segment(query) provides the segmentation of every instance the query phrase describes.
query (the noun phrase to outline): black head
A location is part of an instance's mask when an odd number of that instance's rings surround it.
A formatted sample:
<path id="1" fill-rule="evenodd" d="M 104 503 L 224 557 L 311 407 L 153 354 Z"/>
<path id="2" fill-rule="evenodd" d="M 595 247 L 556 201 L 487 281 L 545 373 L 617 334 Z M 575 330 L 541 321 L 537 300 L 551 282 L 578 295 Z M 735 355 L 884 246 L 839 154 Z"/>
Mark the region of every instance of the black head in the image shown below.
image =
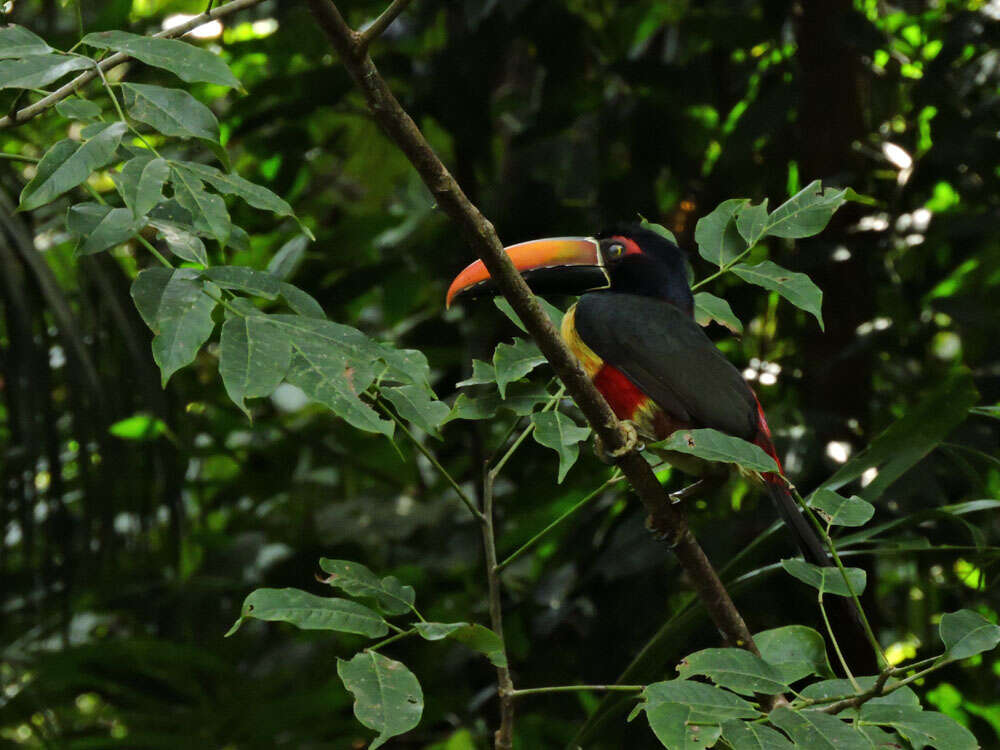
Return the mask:
<path id="1" fill-rule="evenodd" d="M 684 254 L 674 243 L 652 230 L 637 224 L 617 226 L 600 233 L 596 236 L 601 248 L 601 254 L 610 282 L 610 290 L 666 300 L 688 314 L 693 314 L 693 297 L 689 287 Z"/>

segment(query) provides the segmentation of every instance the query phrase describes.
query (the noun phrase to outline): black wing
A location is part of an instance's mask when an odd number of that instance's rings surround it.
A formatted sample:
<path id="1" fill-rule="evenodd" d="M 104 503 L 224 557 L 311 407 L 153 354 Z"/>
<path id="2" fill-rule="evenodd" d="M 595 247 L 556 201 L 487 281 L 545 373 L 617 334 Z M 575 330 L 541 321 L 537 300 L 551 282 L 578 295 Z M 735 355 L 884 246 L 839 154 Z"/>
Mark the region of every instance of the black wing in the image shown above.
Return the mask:
<path id="1" fill-rule="evenodd" d="M 606 362 L 618 369 L 663 409 L 669 416 L 697 427 L 708 427 L 748 440 L 756 437 L 758 420 L 756 399 L 740 373 L 719 351 L 697 323 L 668 302 L 649 297 L 611 292 L 597 292 L 584 295 L 579 301 L 575 315 L 576 328 L 582 341 Z"/>

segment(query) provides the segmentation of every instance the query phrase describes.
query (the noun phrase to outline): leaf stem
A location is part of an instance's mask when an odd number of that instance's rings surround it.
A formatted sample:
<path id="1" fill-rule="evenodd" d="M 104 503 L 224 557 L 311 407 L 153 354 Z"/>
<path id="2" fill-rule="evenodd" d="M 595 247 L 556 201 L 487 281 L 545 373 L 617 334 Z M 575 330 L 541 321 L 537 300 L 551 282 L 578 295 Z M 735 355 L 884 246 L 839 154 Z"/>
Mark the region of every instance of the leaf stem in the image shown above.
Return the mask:
<path id="1" fill-rule="evenodd" d="M 41 162 L 39 158 L 24 155 L 0 152 L 0 159 L 29 162 L 30 163 L 36 163 Z"/>
<path id="2" fill-rule="evenodd" d="M 607 488 L 623 479 L 620 470 L 616 469 L 610 478 L 571 507 L 550 523 L 504 560 L 496 566 L 496 571 L 499 572 L 519 558 L 560 525 L 602 493 Z"/>
<path id="3" fill-rule="evenodd" d="M 498 475 L 508 461 L 534 429 L 535 424 L 531 421 L 514 441 L 506 452 L 499 460 L 490 471 L 495 475 Z M 551 396 L 546 404 L 539 412 L 546 412 L 554 409 L 565 393 L 565 386 L 561 385 L 557 392 Z"/>
<path id="4" fill-rule="evenodd" d="M 363 651 L 375 651 L 389 644 L 417 633 L 415 627 L 408 630 L 404 630 L 386 638 L 371 646 L 366 647 Z"/>
<path id="5" fill-rule="evenodd" d="M 727 273 L 734 266 L 747 256 L 757 246 L 755 242 L 734 258 L 721 266 L 718 271 L 713 273 L 701 280 L 691 286 L 692 293 L 709 282 Z"/>
<path id="6" fill-rule="evenodd" d="M 850 669 L 840 647 L 839 643 L 833 630 L 823 602 L 823 594 L 821 590 L 818 596 L 818 605 L 826 628 L 838 658 L 844 671 L 856 692 L 860 693 L 861 689 Z"/>
<path id="7" fill-rule="evenodd" d="M 364 54 L 370 44 L 383 34 L 384 32 L 403 11 L 410 4 L 411 0 L 393 0 L 389 7 L 384 11 L 363 31 L 358 33 L 357 40 L 357 49 L 359 54 Z"/>
<path id="8" fill-rule="evenodd" d="M 812 510 L 805 502 L 794 485 L 789 484 L 789 490 L 826 544 L 846 586 L 862 624 L 866 636 L 882 666 L 891 666 L 889 661 L 881 645 L 875 635 L 862 606 L 859 598 L 852 585 L 832 539 L 829 534 L 825 532 L 822 525 L 816 517 Z"/>
<path id="9" fill-rule="evenodd" d="M 375 405 L 398 426 L 413 444 L 446 480 L 450 484 L 464 504 L 477 520 L 484 522 L 484 515 L 475 505 L 473 501 L 446 469 L 442 466 L 435 456 L 416 438 L 403 422 L 392 410 L 388 408 L 380 397 L 376 397 Z"/>
<path id="10" fill-rule="evenodd" d="M 625 685 L 611 684 L 609 685 L 572 685 L 554 686 L 518 689 L 511 692 L 512 697 L 519 697 L 527 695 L 591 691 L 614 692 L 640 692 L 645 689 L 646 685 Z"/>

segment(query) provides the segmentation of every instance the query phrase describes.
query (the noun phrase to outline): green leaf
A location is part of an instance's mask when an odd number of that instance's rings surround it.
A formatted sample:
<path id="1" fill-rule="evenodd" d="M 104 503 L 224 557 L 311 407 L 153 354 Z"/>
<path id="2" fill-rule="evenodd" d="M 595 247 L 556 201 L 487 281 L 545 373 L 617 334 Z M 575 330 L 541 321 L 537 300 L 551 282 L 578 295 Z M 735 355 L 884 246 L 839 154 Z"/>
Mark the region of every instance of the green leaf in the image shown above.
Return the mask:
<path id="1" fill-rule="evenodd" d="M 194 227 L 199 230 L 206 232 L 217 240 L 224 249 L 232 230 L 231 221 L 223 199 L 219 196 L 205 191 L 201 182 L 188 171 L 171 167 L 171 181 L 174 186 L 174 196 L 180 206 L 190 213 Z"/>
<path id="2" fill-rule="evenodd" d="M 55 106 L 58 113 L 67 119 L 86 120 L 96 120 L 100 115 L 102 110 L 100 106 L 92 101 L 76 98 L 59 101 Z"/>
<path id="3" fill-rule="evenodd" d="M 415 623 L 414 627 L 420 636 L 429 641 L 439 640 L 446 638 L 459 642 L 468 647 L 485 655 L 494 666 L 507 667 L 507 662 L 502 640 L 494 631 L 481 625 L 461 622 L 457 623 L 450 623 L 422 622 Z"/>
<path id="4" fill-rule="evenodd" d="M 530 373 L 534 368 L 546 361 L 534 343 L 526 339 L 516 339 L 512 345 L 503 343 L 499 344 L 495 351 L 493 361 L 496 372 L 496 381 L 501 397 L 505 394 L 506 386 Z"/>
<path id="5" fill-rule="evenodd" d="M 821 700 L 858 694 L 854 687 L 849 679 L 828 679 L 805 686 L 800 692 L 802 696 L 811 700 Z M 903 686 L 884 696 L 871 699 L 870 703 L 879 704 L 888 704 L 920 707 L 919 699 L 909 687 Z M 870 691 L 877 680 L 877 676 L 859 676 L 855 678 L 861 692 Z M 890 680 L 888 684 L 892 685 L 895 680 Z"/>
<path id="6" fill-rule="evenodd" d="M 767 208 L 768 202 L 766 198 L 761 204 L 754 205 L 747 203 L 738 210 L 736 217 L 737 230 L 748 246 L 753 246 L 766 234 L 767 220 Z"/>
<path id="7" fill-rule="evenodd" d="M 277 589 L 263 588 L 254 591 L 245 598 L 239 618 L 226 635 L 231 636 L 246 619 L 287 622 L 305 630 L 329 630 L 356 634 L 374 638 L 384 636 L 388 631 L 388 625 L 379 614 L 367 607 L 351 600 L 317 596 L 301 590 L 290 588 Z"/>
<path id="8" fill-rule="evenodd" d="M 762 658 L 742 649 L 732 648 L 709 648 L 694 653 L 682 660 L 678 667 L 678 672 L 683 679 L 696 675 L 704 675 L 720 686 L 730 689 L 738 693 L 750 695 L 758 692 L 768 694 L 778 693 L 787 690 L 788 686 L 779 670 L 765 662 Z"/>
<path id="9" fill-rule="evenodd" d="M 115 246 L 129 239 L 139 231 L 144 223 L 141 219 L 137 221 L 130 210 L 126 208 L 114 208 L 107 212 L 90 232 L 82 237 L 82 241 L 77 252 L 82 255 L 94 254 Z"/>
<path id="10" fill-rule="evenodd" d="M 300 315 L 318 319 L 325 319 L 326 315 L 322 307 L 311 295 L 289 283 L 281 281 L 279 285 L 279 292 L 281 297 L 291 309 Z"/>
<path id="11" fill-rule="evenodd" d="M 743 334 L 743 324 L 733 312 L 728 301 L 706 292 L 699 292 L 694 295 L 695 317 L 699 325 L 706 326 L 713 320 L 726 327 L 735 334 L 739 335 Z"/>
<path id="12" fill-rule="evenodd" d="M 820 711 L 812 710 L 797 711 L 781 706 L 773 710 L 769 715 L 771 722 L 788 734 L 796 745 L 813 750 L 872 750 L 872 745 L 864 735 L 842 720 Z"/>
<path id="13" fill-rule="evenodd" d="M 696 430 L 680 430 L 673 433 L 668 439 L 652 444 L 648 447 L 667 451 L 671 451 L 693 455 L 706 460 L 738 464 L 748 470 L 760 472 L 779 472 L 778 467 L 774 460 L 758 446 L 738 438 L 710 429 L 698 429 Z"/>
<path id="14" fill-rule="evenodd" d="M 703 258 L 721 267 L 731 262 L 747 248 L 747 243 L 740 234 L 735 218 L 738 212 L 749 203 L 749 199 L 731 199 L 723 202 L 709 214 L 698 220 L 695 230 L 695 239 L 698 245 L 698 252 Z"/>
<path id="15" fill-rule="evenodd" d="M 950 659 L 962 659 L 994 649 L 1000 642 L 1000 627 L 993 624 L 977 613 L 967 609 L 942 615 L 939 627 L 940 636 L 946 648 L 946 656 Z"/>
<path id="16" fill-rule="evenodd" d="M 717 723 L 725 719 L 734 719 L 757 718 L 761 714 L 752 704 L 730 692 L 714 686 L 698 682 L 680 679 L 654 683 L 646 686 L 641 695 L 646 704 L 640 704 L 647 710 L 653 706 L 666 703 L 682 704 L 691 710 L 689 721 L 694 722 Z"/>
<path id="17" fill-rule="evenodd" d="M 506 398 L 501 399 L 498 393 L 494 392 L 478 397 L 473 397 L 463 392 L 457 397 L 445 422 L 455 419 L 476 420 L 492 417 L 501 409 L 509 410 L 518 416 L 524 416 L 533 412 L 537 405 L 548 400 L 549 396 L 543 385 L 534 383 L 516 383 L 507 388 Z"/>
<path id="18" fill-rule="evenodd" d="M 420 350 L 404 349 L 398 349 L 389 344 L 374 344 L 375 355 L 385 363 L 386 367 L 380 378 L 384 381 L 388 380 L 403 384 L 420 385 L 430 390 L 430 368 L 426 357 Z"/>
<path id="19" fill-rule="evenodd" d="M 195 162 L 179 162 L 180 168 L 185 170 L 199 179 L 209 184 L 220 193 L 227 195 L 235 195 L 248 203 L 252 207 L 273 212 L 279 216 L 291 216 L 294 212 L 289 204 L 267 188 L 249 181 L 235 174 L 224 173 L 213 167 Z"/>
<path id="20" fill-rule="evenodd" d="M 478 360 L 473 359 L 472 362 L 473 373 L 470 377 L 457 383 L 455 387 L 460 388 L 478 385 L 493 384 L 496 382 L 496 370 L 491 364 Z"/>
<path id="21" fill-rule="evenodd" d="M 697 723 L 691 719 L 691 709 L 683 705 L 672 703 L 665 703 L 646 707 L 645 712 L 651 728 L 656 736 L 664 746 L 670 750 L 700 750 L 713 746 L 718 740 L 721 734 L 721 729 L 718 725 Z"/>
<path id="22" fill-rule="evenodd" d="M 220 337 L 219 370 L 224 385 L 231 400 L 250 417 L 245 401 L 249 398 L 259 398 L 269 396 L 282 381 L 289 367 L 291 358 L 291 344 L 288 338 L 266 315 L 249 315 L 244 317 L 235 316 L 227 319 L 223 324 Z"/>
<path id="23" fill-rule="evenodd" d="M 95 63 L 88 58 L 58 54 L 38 54 L 18 59 L 0 60 L 0 90 L 5 88 L 40 89 L 74 71 L 95 67 Z"/>
<path id="24" fill-rule="evenodd" d="M 823 484 L 824 488 L 835 490 L 862 476 L 864 472 L 872 468 L 879 469 L 876 478 L 858 493 L 872 503 L 895 481 L 939 444 L 955 427 L 966 419 L 969 408 L 980 399 L 968 371 L 962 370 L 951 374 L 928 396 L 916 405 L 907 405 L 906 415 L 876 437 L 866 450 L 854 456 Z"/>
<path id="25" fill-rule="evenodd" d="M 767 221 L 766 234 L 784 238 L 801 238 L 814 236 L 824 229 L 835 212 L 846 200 L 845 196 L 847 191 L 843 189 L 828 188 L 823 190 L 820 180 L 815 180 L 772 212 Z"/>
<path id="26" fill-rule="evenodd" d="M 378 735 L 370 745 L 368 750 L 375 750 L 391 738 L 411 730 L 418 725 L 422 714 L 424 702 L 421 687 L 416 677 L 400 662 L 388 658 L 376 652 L 365 651 L 357 654 L 349 661 L 338 658 L 337 667 L 338 675 L 355 699 L 354 714 L 361 724 L 376 731 Z"/>
<path id="27" fill-rule="evenodd" d="M 93 202 L 85 202 L 72 205 L 67 212 L 66 223 L 67 229 L 70 233 L 79 237 L 85 236 L 92 232 L 109 213 L 113 209 L 109 206 Z"/>
<path id="28" fill-rule="evenodd" d="M 125 53 L 147 64 L 170 71 L 186 82 L 206 82 L 239 89 L 241 85 L 218 55 L 185 42 L 177 40 L 148 37 L 116 30 L 88 34 L 81 40 L 85 44 L 100 49 L 110 49 Z"/>
<path id="29" fill-rule="evenodd" d="M 355 329 L 328 321 L 294 315 L 271 315 L 270 319 L 279 323 L 292 342 L 293 354 L 291 366 L 286 376 L 287 381 L 301 388 L 310 398 L 323 404 L 357 428 L 367 431 L 392 436 L 394 424 L 390 421 L 382 419 L 359 397 L 375 379 L 375 365 L 380 355 L 380 347 Z"/>
<path id="30" fill-rule="evenodd" d="M 164 220 L 150 220 L 149 225 L 157 230 L 157 237 L 165 241 L 170 252 L 184 260 L 206 266 L 209 262 L 204 244 L 198 236 L 177 224 Z"/>
<path id="31" fill-rule="evenodd" d="M 819 590 L 821 594 L 829 594 L 841 596 L 851 596 L 850 592 L 839 569 L 832 567 L 821 567 L 796 558 L 782 560 L 781 565 L 789 574 L 801 581 Z M 866 571 L 859 568 L 845 567 L 846 574 L 854 593 L 859 596 L 863 593 L 867 580 Z"/>
<path id="32" fill-rule="evenodd" d="M 276 299 L 280 293 L 279 282 L 270 274 L 244 266 L 213 266 L 201 272 L 204 277 L 209 279 L 222 288 L 231 290 L 240 291 L 267 299 Z"/>
<path id="33" fill-rule="evenodd" d="M 748 282 L 776 292 L 801 309 L 815 316 L 821 329 L 825 331 L 822 316 L 822 292 L 806 274 L 790 271 L 770 261 L 764 261 L 756 265 L 737 264 L 730 270 L 738 276 Z"/>
<path id="34" fill-rule="evenodd" d="M 411 611 L 415 600 L 415 592 L 411 586 L 403 585 L 393 575 L 381 579 L 369 569 L 360 563 L 350 561 L 321 558 L 319 564 L 322 570 L 329 575 L 321 580 L 327 584 L 338 588 L 352 596 L 368 597 L 374 599 L 379 610 L 388 615 L 401 615 Z"/>
<path id="35" fill-rule="evenodd" d="M 784 735 L 765 725 L 757 723 L 730 720 L 722 723 L 722 738 L 732 746 L 733 750 L 795 750 L 796 748 Z"/>
<path id="36" fill-rule="evenodd" d="M 874 516 L 875 508 L 871 504 L 857 496 L 845 498 L 831 490 L 820 488 L 809 497 L 809 504 L 820 512 L 825 521 L 833 525 L 851 527 L 857 527 L 865 525 Z"/>
<path id="37" fill-rule="evenodd" d="M 913 745 L 916 750 L 925 747 L 933 747 L 939 750 L 977 750 L 980 746 L 976 739 L 969 730 L 959 724 L 953 719 L 941 713 L 922 711 L 919 707 L 883 704 L 874 704 L 870 702 L 861 707 L 860 722 L 884 726 L 890 726 Z"/>
<path id="38" fill-rule="evenodd" d="M 414 385 L 383 388 L 380 392 L 392 403 L 400 417 L 412 423 L 426 432 L 440 439 L 439 427 L 448 417 L 451 410 L 448 405 L 434 398 L 432 393 L 423 387 Z"/>
<path id="39" fill-rule="evenodd" d="M 169 166 L 166 160 L 142 154 L 128 161 L 117 176 L 116 184 L 124 202 L 129 207 L 136 218 L 143 217 L 151 211 L 163 198 L 162 189 L 169 175 Z"/>
<path id="40" fill-rule="evenodd" d="M 115 122 L 105 127 L 95 136 L 81 144 L 70 140 L 59 141 L 48 150 L 37 167 L 36 174 L 21 192 L 19 209 L 31 210 L 47 204 L 59 196 L 84 182 L 92 172 L 112 162 L 126 127 L 123 122 Z"/>
<path id="41" fill-rule="evenodd" d="M 23 26 L 11 24 L 0 28 L 0 59 L 26 57 L 51 53 L 53 49 L 41 38 Z"/>
<path id="42" fill-rule="evenodd" d="M 286 281 L 293 276 L 303 261 L 309 241 L 306 236 L 299 234 L 283 244 L 268 263 L 266 271 L 279 279 Z"/>
<path id="43" fill-rule="evenodd" d="M 164 388 L 174 372 L 192 362 L 203 344 L 215 329 L 212 315 L 217 303 L 204 292 L 204 284 L 198 277 L 198 271 L 194 269 L 151 268 L 140 272 L 131 286 L 131 294 L 142 317 L 154 333 L 153 346 L 154 359 L 160 368 Z"/>
<path id="44" fill-rule="evenodd" d="M 134 83 L 123 83 L 124 102 L 130 116 L 139 121 L 148 125 L 164 135 L 185 138 L 198 138 L 217 142 L 220 138 L 218 121 L 210 109 L 184 90 Z"/>
<path id="45" fill-rule="evenodd" d="M 527 334 L 527 329 L 518 315 L 513 309 L 508 301 L 503 296 L 493 297 L 494 305 L 520 329 Z M 538 302 L 555 327 L 559 329 L 561 325 L 564 312 L 541 297 L 536 297 Z"/>
<path id="46" fill-rule="evenodd" d="M 675 235 L 663 225 L 649 221 L 640 215 L 641 220 L 640 225 L 644 228 L 649 230 L 655 233 L 674 244 L 678 244 Z"/>
<path id="47" fill-rule="evenodd" d="M 160 419 L 148 414 L 140 413 L 114 423 L 107 429 L 109 433 L 121 439 L 144 442 L 154 440 L 167 433 L 168 429 L 165 423 Z"/>
<path id="48" fill-rule="evenodd" d="M 814 629 L 800 625 L 790 625 L 755 634 L 754 639 L 762 658 L 781 673 L 783 680 L 789 684 L 809 675 L 816 675 L 822 677 L 833 677 L 823 636 Z"/>
<path id="49" fill-rule="evenodd" d="M 532 413 L 531 420 L 534 426 L 533 437 L 540 444 L 556 451 L 559 456 L 558 483 L 562 483 L 568 471 L 576 461 L 579 455 L 579 448 L 578 443 L 586 439 L 590 433 L 589 427 L 585 428 L 579 426 L 569 417 L 557 411 L 553 411 Z"/>

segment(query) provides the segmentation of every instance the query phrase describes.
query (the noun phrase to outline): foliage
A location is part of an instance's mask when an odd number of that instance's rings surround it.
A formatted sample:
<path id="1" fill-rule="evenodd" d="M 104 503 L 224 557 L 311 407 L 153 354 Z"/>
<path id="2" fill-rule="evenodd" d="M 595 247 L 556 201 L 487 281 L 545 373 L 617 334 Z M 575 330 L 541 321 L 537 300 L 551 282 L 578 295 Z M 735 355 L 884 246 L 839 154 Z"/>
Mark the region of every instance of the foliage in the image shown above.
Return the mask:
<path id="1" fill-rule="evenodd" d="M 867 2 L 839 9 L 819 26 L 849 30 L 851 52 L 837 55 L 812 15 L 752 3 L 691 8 L 647 1 L 614 11 L 597 3 L 414 5 L 374 48 L 379 66 L 465 186 L 510 238 L 594 231 L 606 217 L 657 216 L 646 224 L 698 251 L 697 320 L 743 335 L 719 344 L 755 380 L 796 485 L 817 488 L 807 502 L 848 566 L 826 570 L 789 558 L 741 479 L 691 510 L 692 524 L 754 627 L 762 656 L 721 648 L 610 470 L 579 451 L 590 432 L 550 378 L 539 351 L 485 305 L 443 314 L 444 283 L 469 257 L 405 163 L 368 120 L 304 7 L 259 6 L 226 18 L 220 44 L 150 37 L 165 12 L 196 6 L 122 4 L 43 15 L 28 1 L 0 31 L 0 92 L 12 112 L 117 50 L 133 58 L 4 136 L 0 248 L 3 481 L 5 612 L 3 738 L 31 746 L 349 746 L 372 734 L 416 747 L 480 747 L 496 719 L 488 668 L 513 666 L 517 685 L 561 686 L 579 701 L 518 697 L 518 745 L 717 747 L 972 747 L 996 735 L 996 602 L 987 586 L 997 538 L 996 383 L 998 324 L 990 312 L 998 275 L 996 138 L 987 123 L 998 29 L 987 8 L 954 3 L 887 11 Z M 473 488 L 484 460 L 496 473 L 496 545 L 503 554 L 504 634 L 487 627 Z M 877 663 L 867 644 L 839 642 L 824 605 L 828 596 L 861 597 L 886 660 Z M 695 430 L 663 445 L 762 472 L 775 468 L 740 441 Z M 816 87 L 814 50 L 837 61 L 854 94 Z M 317 560 L 334 597 L 302 590 Z M 280 621 L 337 635 L 298 633 L 252 620 Z M 363 2 L 350 10 L 357 25 L 383 8 Z M 244 595 L 237 636 L 218 641 Z M 788 706 L 771 707 L 765 694 L 791 692 Z M 816 95 L 829 96 L 838 110 L 817 109 Z"/>

